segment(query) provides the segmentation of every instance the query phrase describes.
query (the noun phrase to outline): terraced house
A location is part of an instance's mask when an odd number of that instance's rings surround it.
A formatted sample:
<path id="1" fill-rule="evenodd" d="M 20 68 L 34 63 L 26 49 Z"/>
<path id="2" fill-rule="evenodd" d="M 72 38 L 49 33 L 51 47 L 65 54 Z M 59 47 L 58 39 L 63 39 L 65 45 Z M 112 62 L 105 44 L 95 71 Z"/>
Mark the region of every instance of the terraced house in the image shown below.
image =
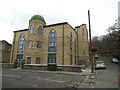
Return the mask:
<path id="1" fill-rule="evenodd" d="M 51 24 L 53 25 L 46 25 L 45 19 L 41 16 L 39 15 L 35 15 L 29 20 L 29 24 L 28 29 L 14 31 L 14 35 L 11 53 L 11 56 L 10 63 L 14 63 L 16 59 L 17 63 L 17 67 L 21 67 L 21 63 L 24 61 L 26 65 L 42 65 L 46 66 L 49 64 L 55 64 L 58 66 L 77 66 L 81 64 L 88 64 L 89 62 L 89 52 L 88 39 L 88 35 L 87 28 L 86 24 L 83 24 L 74 28 L 66 22 Z"/>

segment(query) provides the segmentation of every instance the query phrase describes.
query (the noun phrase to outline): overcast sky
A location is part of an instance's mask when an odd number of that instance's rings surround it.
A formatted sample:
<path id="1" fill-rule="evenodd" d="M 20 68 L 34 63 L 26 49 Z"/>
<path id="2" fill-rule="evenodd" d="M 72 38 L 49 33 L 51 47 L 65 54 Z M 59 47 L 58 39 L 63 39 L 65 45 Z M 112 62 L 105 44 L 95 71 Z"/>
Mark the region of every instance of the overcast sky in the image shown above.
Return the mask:
<path id="1" fill-rule="evenodd" d="M 87 29 L 88 27 L 88 10 L 90 10 L 91 20 L 91 24 L 92 36 L 98 36 L 106 34 L 106 29 L 113 24 L 118 17 L 118 1 L 120 0 L 0 0 L 0 32 L 1 30 L 0 36 L 0 40 L 6 40 L 10 43 L 12 44 L 13 38 L 13 31 L 19 30 L 26 29 L 28 28 L 29 22 L 30 19 L 33 15 L 38 14 L 44 17 L 45 21 L 46 21 L 47 25 L 52 24 L 63 22 L 68 22 L 73 28 L 82 24 L 87 24 Z"/>

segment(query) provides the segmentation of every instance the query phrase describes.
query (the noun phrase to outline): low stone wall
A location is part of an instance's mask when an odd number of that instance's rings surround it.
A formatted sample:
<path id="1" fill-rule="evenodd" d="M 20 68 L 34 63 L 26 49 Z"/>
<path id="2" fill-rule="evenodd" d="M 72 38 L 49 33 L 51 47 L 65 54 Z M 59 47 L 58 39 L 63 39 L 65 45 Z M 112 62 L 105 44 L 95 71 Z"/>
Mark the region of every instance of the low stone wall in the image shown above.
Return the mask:
<path id="1" fill-rule="evenodd" d="M 2 63 L 2 68 L 14 68 L 14 64 L 4 63 Z"/>
<path id="2" fill-rule="evenodd" d="M 23 69 L 27 69 L 36 70 L 47 70 L 47 65 L 34 65 L 28 64 L 24 64 Z"/>
<path id="3" fill-rule="evenodd" d="M 81 66 L 57 66 L 57 71 L 62 71 L 75 72 L 82 72 L 82 70 Z"/>
<path id="4" fill-rule="evenodd" d="M 66 65 L 59 66 L 58 64 L 57 69 L 57 71 L 62 71 L 75 72 L 81 72 L 82 70 L 81 66 L 64 66 Z M 48 69 L 47 65 L 37 65 L 25 64 L 23 68 L 24 69 L 38 70 L 48 70 Z M 53 71 L 54 71 L 54 70 L 53 69 Z"/>
<path id="5" fill-rule="evenodd" d="M 67 65 L 69 66 L 65 65 L 57 65 L 57 71 L 61 71 L 74 72 L 81 72 L 82 71 L 82 67 L 80 66 L 75 66 Z M 48 70 L 48 66 L 47 65 L 43 65 L 29 64 L 24 64 L 23 67 L 23 69 L 36 70 L 43 70 L 47 71 Z M 5 63 L 5 65 L 3 62 L 2 67 L 3 68 L 14 68 L 14 64 Z"/>

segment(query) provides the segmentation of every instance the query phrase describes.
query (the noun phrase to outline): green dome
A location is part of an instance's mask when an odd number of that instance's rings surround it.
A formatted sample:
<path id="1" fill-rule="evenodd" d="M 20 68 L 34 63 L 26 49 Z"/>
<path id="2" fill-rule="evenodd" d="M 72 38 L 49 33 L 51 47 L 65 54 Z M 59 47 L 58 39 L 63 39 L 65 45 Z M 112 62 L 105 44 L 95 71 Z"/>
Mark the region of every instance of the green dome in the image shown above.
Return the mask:
<path id="1" fill-rule="evenodd" d="M 29 20 L 41 20 L 45 22 L 44 18 L 40 15 L 36 15 L 32 16 L 33 17 Z"/>

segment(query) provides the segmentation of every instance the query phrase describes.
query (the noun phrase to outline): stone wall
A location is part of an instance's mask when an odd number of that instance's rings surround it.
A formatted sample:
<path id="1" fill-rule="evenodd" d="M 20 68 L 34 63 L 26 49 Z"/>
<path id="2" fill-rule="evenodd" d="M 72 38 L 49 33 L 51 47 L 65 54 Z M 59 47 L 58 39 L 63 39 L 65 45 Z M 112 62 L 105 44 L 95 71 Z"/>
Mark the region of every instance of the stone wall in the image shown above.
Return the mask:
<path id="1" fill-rule="evenodd" d="M 61 71 L 74 72 L 81 72 L 82 70 L 81 66 L 72 66 L 68 65 L 70 66 L 57 66 L 57 71 Z M 47 65 L 42 65 L 28 64 L 24 64 L 23 69 L 32 70 L 40 70 L 47 71 L 48 69 Z M 12 64 L 4 63 L 3 65 L 2 63 L 2 68 L 10 68 L 8 69 L 14 68 L 14 64 Z"/>
<path id="2" fill-rule="evenodd" d="M 10 68 L 8 69 L 13 68 L 14 68 L 14 64 L 4 63 L 2 63 L 2 68 Z"/>

